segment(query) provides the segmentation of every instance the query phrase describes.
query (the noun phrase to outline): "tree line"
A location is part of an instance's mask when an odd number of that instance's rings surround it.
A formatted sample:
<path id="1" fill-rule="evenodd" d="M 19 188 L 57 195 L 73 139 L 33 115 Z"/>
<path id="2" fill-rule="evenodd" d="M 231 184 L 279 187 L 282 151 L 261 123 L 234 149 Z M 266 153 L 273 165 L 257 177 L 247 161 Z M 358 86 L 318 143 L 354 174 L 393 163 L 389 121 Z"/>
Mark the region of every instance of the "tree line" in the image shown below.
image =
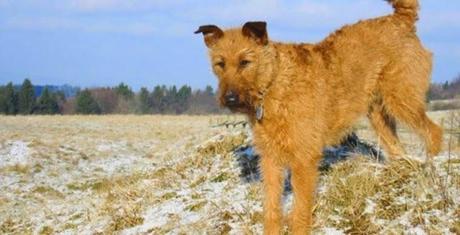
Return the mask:
<path id="1" fill-rule="evenodd" d="M 198 89 L 193 91 L 190 86 L 184 85 L 180 87 L 161 85 L 156 86 L 151 90 L 143 86 L 138 93 L 134 92 L 128 85 L 121 83 L 117 86 L 113 87 L 94 88 L 81 90 L 77 93 L 75 97 L 66 97 L 62 91 L 52 91 L 46 87 L 42 91 L 40 95 L 36 95 L 34 91 L 34 87 L 29 79 L 25 79 L 21 86 L 15 87 L 11 82 L 6 85 L 0 87 L 0 114 L 13 115 L 19 114 L 23 115 L 36 114 L 148 114 L 208 114 L 226 112 L 219 108 L 216 102 L 215 93 L 212 87 L 207 85 L 204 90 Z"/>
<path id="2" fill-rule="evenodd" d="M 459 74 L 456 78 L 451 81 L 447 81 L 443 83 L 436 83 L 431 85 L 427 97 L 428 100 L 442 100 L 447 99 L 460 98 L 460 76 Z"/>
<path id="3" fill-rule="evenodd" d="M 25 115 L 32 114 L 56 114 L 60 112 L 60 107 L 66 100 L 65 95 L 61 92 L 51 92 L 46 88 L 44 89 L 39 97 L 36 97 L 32 83 L 29 79 L 25 79 L 22 85 L 17 91 L 11 82 L 4 86 L 0 86 L 0 113 L 10 115 L 21 114 Z"/>
<path id="4" fill-rule="evenodd" d="M 14 86 L 11 82 L 0 87 L 0 114 L 13 115 L 19 114 L 23 115 L 36 114 L 149 114 L 209 114 L 226 112 L 219 108 L 216 102 L 216 95 L 212 87 L 207 85 L 205 89 L 192 90 L 190 86 L 184 85 L 180 87 L 173 86 L 157 85 L 151 90 L 143 86 L 139 92 L 135 92 L 127 85 L 121 82 L 118 86 L 86 89 L 78 91 L 75 96 L 67 97 L 63 91 L 52 89 L 45 87 L 37 94 L 32 83 L 29 79 L 25 79 L 21 86 Z M 431 84 L 430 88 L 427 94 L 427 101 L 445 99 L 460 98 L 460 75 L 450 82 Z"/>

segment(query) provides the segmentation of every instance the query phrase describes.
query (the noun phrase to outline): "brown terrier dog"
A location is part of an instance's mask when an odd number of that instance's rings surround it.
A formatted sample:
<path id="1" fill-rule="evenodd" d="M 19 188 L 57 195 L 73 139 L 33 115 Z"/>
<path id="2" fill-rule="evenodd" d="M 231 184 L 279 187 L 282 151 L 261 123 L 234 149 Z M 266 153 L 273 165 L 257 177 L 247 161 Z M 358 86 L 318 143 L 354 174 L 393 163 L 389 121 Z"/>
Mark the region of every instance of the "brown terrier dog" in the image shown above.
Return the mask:
<path id="1" fill-rule="evenodd" d="M 223 30 L 213 25 L 202 26 L 194 33 L 202 33 L 209 51 L 213 70 L 219 81 L 219 102 L 233 111 L 247 114 L 252 125 L 255 146 L 260 154 L 265 194 L 264 205 L 264 229 L 266 234 L 278 234 L 282 226 L 281 197 L 284 167 L 291 168 L 294 197 L 291 226 L 294 234 L 305 234 L 311 232 L 312 208 L 317 177 L 317 168 L 324 146 L 338 143 L 361 116 L 367 116 L 389 155 L 393 157 L 404 154 L 396 133 L 396 120 L 400 121 L 413 129 L 424 139 L 428 154 L 432 156 L 437 154 L 441 147 L 442 130 L 425 115 L 425 94 L 429 85 L 432 66 L 432 55 L 421 44 L 416 34 L 415 22 L 417 18 L 418 0 L 388 0 L 395 9 L 394 14 L 345 26 L 317 44 L 293 44 L 274 42 L 268 39 L 265 22 L 248 22 L 241 28 Z"/>

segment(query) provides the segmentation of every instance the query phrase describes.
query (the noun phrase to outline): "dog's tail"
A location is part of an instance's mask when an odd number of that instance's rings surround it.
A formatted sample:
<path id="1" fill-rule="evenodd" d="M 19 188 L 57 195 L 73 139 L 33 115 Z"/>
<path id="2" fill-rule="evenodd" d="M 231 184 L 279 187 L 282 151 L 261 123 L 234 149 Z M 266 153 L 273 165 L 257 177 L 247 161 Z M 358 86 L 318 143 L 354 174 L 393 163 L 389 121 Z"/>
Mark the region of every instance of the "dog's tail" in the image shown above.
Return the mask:
<path id="1" fill-rule="evenodd" d="M 408 23 L 413 25 L 418 20 L 418 16 L 419 4 L 418 0 L 385 0 L 388 2 L 392 5 L 395 11 L 394 15 L 399 16 L 403 19 Z"/>

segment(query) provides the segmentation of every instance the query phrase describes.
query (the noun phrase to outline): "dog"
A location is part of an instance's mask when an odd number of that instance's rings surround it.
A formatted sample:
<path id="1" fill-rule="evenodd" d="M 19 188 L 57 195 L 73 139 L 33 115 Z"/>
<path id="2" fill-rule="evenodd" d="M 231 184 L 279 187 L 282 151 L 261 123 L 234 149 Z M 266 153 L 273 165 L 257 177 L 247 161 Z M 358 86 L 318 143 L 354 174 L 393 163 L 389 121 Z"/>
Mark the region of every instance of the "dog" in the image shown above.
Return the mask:
<path id="1" fill-rule="evenodd" d="M 394 13 L 382 17 L 361 21 L 355 24 L 342 27 L 317 44 L 301 43 L 282 43 L 269 40 L 265 22 L 246 22 L 243 27 L 223 30 L 214 25 L 203 25 L 194 33 L 201 33 L 208 48 L 213 72 L 218 79 L 218 102 L 232 111 L 246 114 L 251 124 L 256 150 L 261 156 L 260 162 L 264 188 L 264 234 L 278 234 L 283 227 L 282 222 L 281 198 L 283 185 L 283 172 L 286 167 L 291 170 L 291 179 L 294 195 L 294 205 L 290 217 L 290 228 L 294 234 L 307 234 L 311 232 L 314 195 L 318 173 L 318 164 L 321 159 L 323 147 L 340 143 L 360 117 L 367 116 L 386 152 L 392 159 L 405 154 L 396 133 L 396 121 L 406 124 L 423 139 L 429 156 L 435 156 L 441 149 L 442 129 L 431 121 L 425 113 L 425 94 L 429 88 L 432 65 L 432 54 L 424 48 L 416 34 L 419 4 L 417 0 L 386 0 L 394 7 Z"/>

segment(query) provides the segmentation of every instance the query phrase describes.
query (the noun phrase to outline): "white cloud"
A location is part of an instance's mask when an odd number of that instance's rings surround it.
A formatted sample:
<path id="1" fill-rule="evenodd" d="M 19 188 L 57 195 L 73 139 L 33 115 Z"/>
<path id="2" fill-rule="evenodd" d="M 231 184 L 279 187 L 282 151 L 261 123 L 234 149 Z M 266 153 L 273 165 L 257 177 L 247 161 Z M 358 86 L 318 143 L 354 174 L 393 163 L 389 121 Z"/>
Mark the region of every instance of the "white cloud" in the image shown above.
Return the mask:
<path id="1" fill-rule="evenodd" d="M 94 13 L 106 12 L 104 13 L 117 12 L 129 12 L 138 11 L 161 10 L 170 8 L 181 4 L 184 1 L 174 0 L 169 1 L 167 0 L 0 0 L 0 7 L 6 7 L 16 11 L 33 10 L 54 12 L 81 13 L 89 12 Z"/>
<path id="2" fill-rule="evenodd" d="M 311 0 L 289 2 L 278 0 L 254 0 L 250 1 L 242 0 L 227 1 L 207 0 L 198 2 L 187 0 L 87 0 L 69 0 L 65 1 L 51 0 L 40 1 L 36 0 L 24 0 L 20 3 L 15 1 L 17 9 L 29 8 L 28 12 L 39 7 L 42 11 L 33 11 L 35 14 L 21 14 L 22 18 L 10 18 L 6 20 L 7 26 L 11 28 L 50 30 L 69 29 L 96 32 L 96 31 L 138 34 L 154 33 L 153 28 L 163 29 L 160 33 L 174 35 L 187 34 L 200 24 L 217 24 L 225 27 L 241 25 L 244 21 L 257 20 L 265 20 L 272 24 L 282 25 L 287 29 L 329 28 L 333 29 L 345 23 L 353 23 L 354 19 L 364 18 L 372 14 L 381 15 L 383 11 L 374 5 L 384 6 L 385 3 L 369 3 L 374 0 L 360 0 L 353 4 L 338 3 L 334 4 Z M 124 14 L 130 14 L 126 22 L 119 22 L 119 18 L 123 18 Z M 90 19 L 85 18 L 88 11 L 94 17 Z M 365 16 L 359 16 L 354 12 L 362 12 Z M 42 15 L 38 12 L 47 12 Z"/>
<path id="3" fill-rule="evenodd" d="M 114 0 L 73 0 L 67 5 L 70 7 L 74 9 L 86 11 L 108 10 L 119 9 L 124 9 L 126 10 L 135 8 L 138 3 L 139 5 L 138 1 L 134 1 Z"/>
<path id="4" fill-rule="evenodd" d="M 179 18 L 202 22 L 207 21 L 219 21 L 215 23 L 229 23 L 240 22 L 246 19 L 265 19 L 274 15 L 281 4 L 276 0 L 260 0 L 246 1 L 239 0 L 235 1 L 211 1 L 206 4 L 195 4 L 191 5 L 184 11 L 176 11 L 171 13 Z"/>
<path id="5" fill-rule="evenodd" d="M 180 1 L 172 1 L 162 0 L 69 0 L 66 5 L 69 9 L 74 9 L 80 11 L 88 11 L 92 12 L 101 11 L 142 11 L 156 9 L 161 9 L 165 7 L 173 6 L 181 2 Z"/>
<path id="6" fill-rule="evenodd" d="M 240 24 L 247 20 L 265 20 L 279 24 L 283 24 L 290 28 L 298 28 L 313 27 L 317 28 L 326 27 L 336 27 L 345 23 L 352 23 L 359 19 L 373 17 L 391 13 L 391 8 L 383 2 L 370 0 L 363 0 L 350 3 L 333 3 L 321 1 L 305 0 L 307 1 L 290 2 L 275 0 L 265 1 L 257 0 L 255 1 L 230 1 L 223 4 L 217 1 L 204 7 L 200 6 L 193 7 L 185 13 L 188 18 L 204 23 Z"/>
<path id="7" fill-rule="evenodd" d="M 137 34 L 155 33 L 153 28 L 162 29 L 161 33 L 176 35 L 181 34 L 187 34 L 200 24 L 216 24 L 223 27 L 236 26 L 250 20 L 266 20 L 271 25 L 275 24 L 287 31 L 310 30 L 333 30 L 344 24 L 350 24 L 362 19 L 384 15 L 392 12 L 391 6 L 383 1 L 369 0 L 344 1 L 334 0 L 329 1 L 309 0 L 293 0 L 289 1 L 277 0 L 235 0 L 231 1 L 213 0 L 194 1 L 190 0 L 20 0 L 0 0 L 0 6 L 5 5 L 9 12 L 17 12 L 23 14 L 5 14 L 0 19 L 11 28 L 16 27 L 24 29 L 70 29 L 90 31 L 115 32 Z M 440 27 L 460 27 L 460 15 L 452 9 L 440 8 L 428 8 L 423 8 L 420 25 L 421 31 L 430 33 Z M 87 19 L 88 13 L 95 17 Z M 124 17 L 126 21 L 119 21 Z"/>
<path id="8" fill-rule="evenodd" d="M 102 21 L 97 21 L 77 19 L 56 17 L 33 17 L 31 18 L 13 18 L 9 19 L 4 23 L 0 25 L 1 28 L 8 29 L 37 30 L 71 30 L 89 32 L 120 33 L 123 33 L 139 35 L 152 34 L 155 26 L 139 22 L 124 22 Z"/>

